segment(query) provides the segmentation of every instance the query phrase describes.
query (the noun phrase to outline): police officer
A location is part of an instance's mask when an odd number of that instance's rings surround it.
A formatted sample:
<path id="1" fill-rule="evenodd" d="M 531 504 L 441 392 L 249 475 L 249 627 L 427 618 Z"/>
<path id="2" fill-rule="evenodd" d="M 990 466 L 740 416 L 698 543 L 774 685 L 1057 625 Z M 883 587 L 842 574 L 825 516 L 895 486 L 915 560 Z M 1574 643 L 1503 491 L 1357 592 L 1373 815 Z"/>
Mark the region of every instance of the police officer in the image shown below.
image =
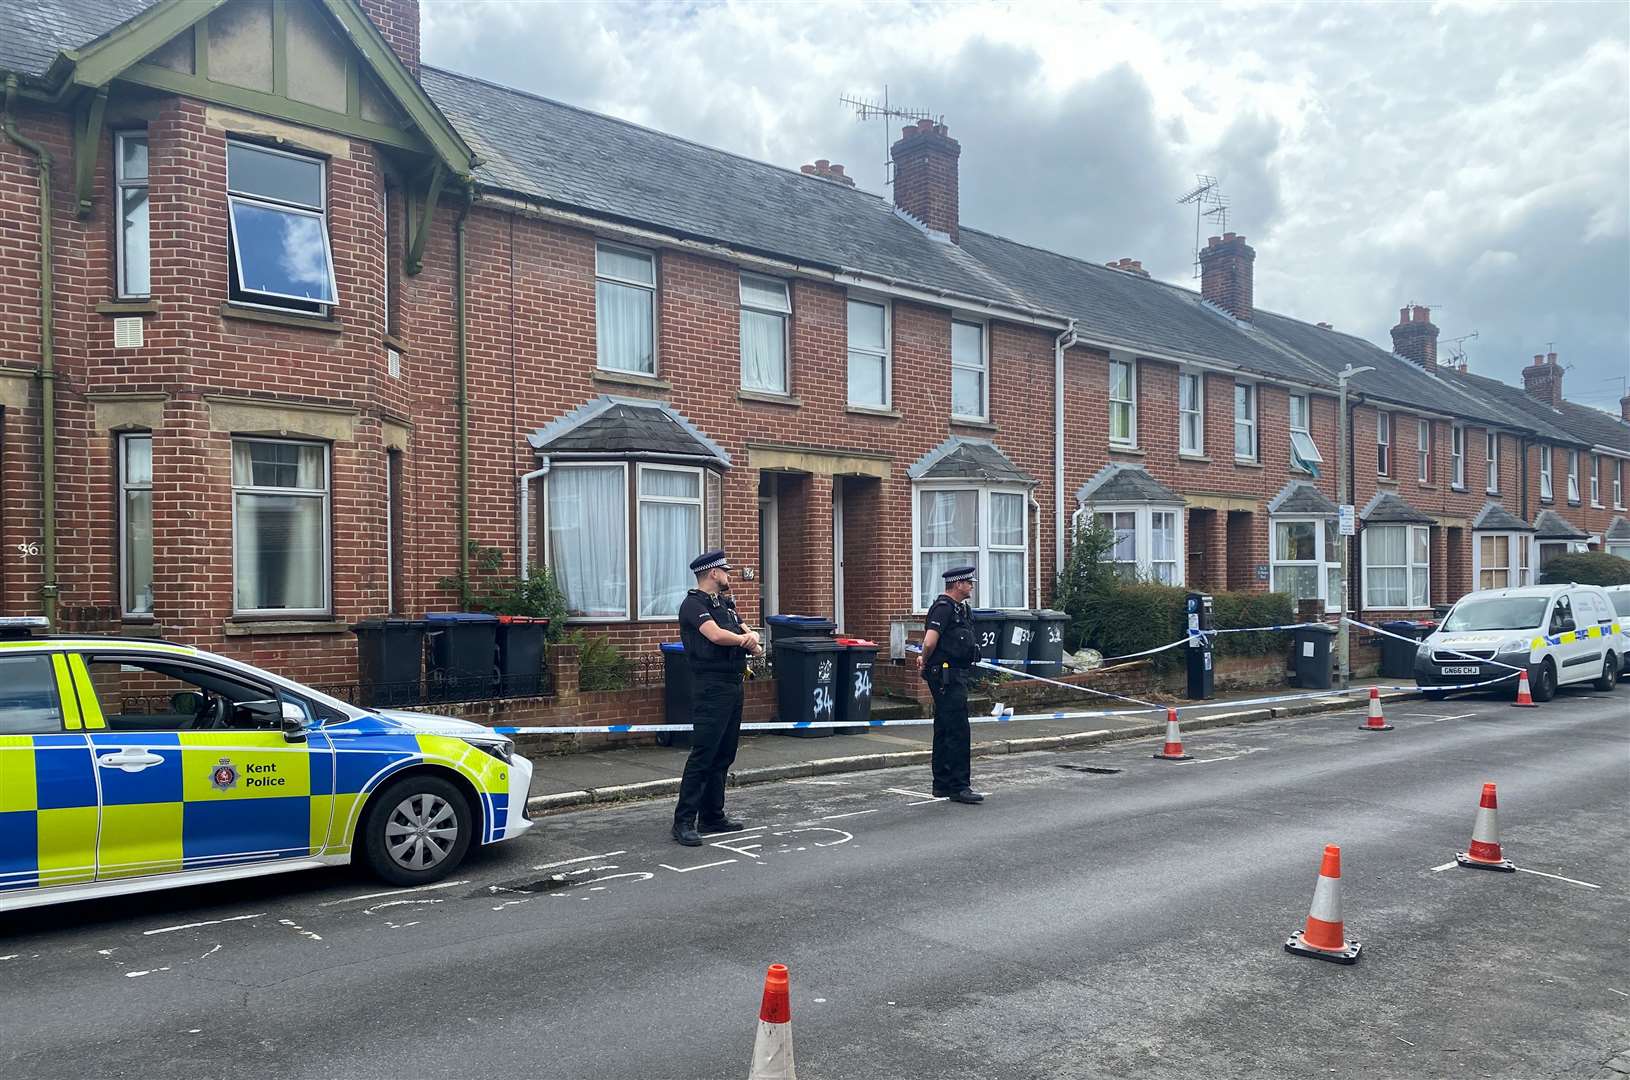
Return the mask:
<path id="1" fill-rule="evenodd" d="M 700 831 L 725 832 L 741 830 L 742 823 L 724 816 L 724 792 L 727 773 L 736 756 L 743 710 L 743 676 L 748 655 L 763 652 L 757 633 L 744 628 L 729 594 L 731 567 L 723 550 L 712 550 L 699 556 L 689 564 L 697 579 L 697 587 L 689 591 L 678 612 L 679 630 L 692 675 L 692 748 L 684 769 L 672 831 L 673 838 L 684 846 L 701 846 Z"/>
<path id="2" fill-rule="evenodd" d="M 968 603 L 975 586 L 975 566 L 958 566 L 943 572 L 944 590 L 928 610 L 918 666 L 931 691 L 935 705 L 931 764 L 933 795 L 968 804 L 979 804 L 985 797 L 971 788 L 970 766 L 971 744 L 967 697 L 967 673 L 980 658 Z"/>

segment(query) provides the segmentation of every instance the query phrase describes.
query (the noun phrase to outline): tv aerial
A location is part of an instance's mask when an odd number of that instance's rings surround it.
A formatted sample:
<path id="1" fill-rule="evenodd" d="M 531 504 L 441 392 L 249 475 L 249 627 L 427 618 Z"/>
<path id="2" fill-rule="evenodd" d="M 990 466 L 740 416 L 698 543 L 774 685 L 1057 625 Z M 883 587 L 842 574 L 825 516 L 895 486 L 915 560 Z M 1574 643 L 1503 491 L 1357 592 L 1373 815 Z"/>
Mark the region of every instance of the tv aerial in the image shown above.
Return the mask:
<path id="1" fill-rule="evenodd" d="M 840 95 L 840 104 L 847 106 L 855 115 L 856 121 L 884 120 L 884 150 L 883 161 L 885 186 L 893 183 L 892 156 L 889 151 L 892 144 L 890 120 L 902 120 L 914 123 L 924 119 L 935 119 L 935 114 L 927 110 L 915 109 L 894 105 L 891 101 L 887 84 L 885 83 L 881 97 L 864 97 L 856 95 Z M 943 123 L 943 114 L 939 114 L 938 122 Z"/>
<path id="2" fill-rule="evenodd" d="M 1177 200 L 1182 205 L 1193 204 L 1196 210 L 1196 220 L 1194 278 L 1201 277 L 1200 261 L 1201 239 L 1204 219 L 1209 218 L 1213 220 L 1215 227 L 1219 233 L 1226 231 L 1229 207 L 1222 194 L 1217 177 L 1207 174 L 1196 174 L 1196 185 Z"/>
<path id="3" fill-rule="evenodd" d="M 1465 343 L 1478 339 L 1479 335 L 1478 331 L 1474 330 L 1469 333 L 1443 342 L 1446 356 L 1451 366 L 1458 368 L 1467 364 Z"/>

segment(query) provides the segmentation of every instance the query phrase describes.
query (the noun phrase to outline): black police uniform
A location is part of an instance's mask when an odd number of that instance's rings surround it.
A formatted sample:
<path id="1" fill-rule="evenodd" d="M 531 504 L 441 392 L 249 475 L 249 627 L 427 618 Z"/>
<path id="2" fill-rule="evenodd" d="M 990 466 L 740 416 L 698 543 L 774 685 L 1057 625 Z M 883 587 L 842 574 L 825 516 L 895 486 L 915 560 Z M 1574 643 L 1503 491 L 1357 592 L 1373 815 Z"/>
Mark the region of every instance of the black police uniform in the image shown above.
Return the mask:
<path id="1" fill-rule="evenodd" d="M 938 631 L 940 636 L 934 651 L 924 656 L 923 675 L 931 691 L 935 705 L 931 761 L 933 794 L 937 797 L 952 796 L 971 788 L 971 739 L 967 695 L 967 673 L 977 658 L 977 646 L 973 635 L 969 605 L 960 603 L 943 593 L 934 602 L 926 615 L 925 629 Z"/>
<path id="2" fill-rule="evenodd" d="M 681 637 L 692 674 L 693 689 L 692 712 L 692 748 L 684 769 L 675 815 L 675 825 L 697 824 L 704 831 L 724 819 L 725 780 L 737 751 L 743 707 L 743 678 L 747 657 L 746 649 L 716 645 L 704 636 L 700 627 L 710 620 L 736 635 L 744 632 L 741 620 L 731 599 L 693 588 L 681 604 L 678 616 Z"/>

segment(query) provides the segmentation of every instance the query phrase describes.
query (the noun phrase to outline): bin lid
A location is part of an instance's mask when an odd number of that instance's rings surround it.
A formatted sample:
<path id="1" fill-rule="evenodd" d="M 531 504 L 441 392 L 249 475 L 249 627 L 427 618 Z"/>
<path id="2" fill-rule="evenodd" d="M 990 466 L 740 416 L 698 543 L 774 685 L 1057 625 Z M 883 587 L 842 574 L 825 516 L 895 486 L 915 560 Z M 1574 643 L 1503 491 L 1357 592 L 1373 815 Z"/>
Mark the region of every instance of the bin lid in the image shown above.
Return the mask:
<path id="1" fill-rule="evenodd" d="M 371 618 L 360 620 L 350 626 L 351 632 L 364 631 L 403 630 L 423 630 L 426 621 L 400 618 Z"/>
<path id="2" fill-rule="evenodd" d="M 1000 619 L 1004 618 L 1006 614 L 1002 609 L 988 608 L 976 608 L 971 611 L 972 617 L 976 619 Z"/>
<path id="3" fill-rule="evenodd" d="M 518 615 L 497 615 L 498 623 L 506 625 L 516 624 L 527 625 L 540 625 L 547 626 L 550 622 L 549 618 Z"/>
<path id="4" fill-rule="evenodd" d="M 1306 632 L 1336 634 L 1339 630 L 1334 626 L 1320 622 L 1314 622 L 1310 623 L 1300 623 L 1295 625 L 1295 632 L 1299 633 Z"/>
<path id="5" fill-rule="evenodd" d="M 1000 609 L 999 613 L 1004 619 L 1016 621 L 1031 621 L 1035 620 L 1037 616 L 1033 611 L 1026 609 Z"/>
<path id="6" fill-rule="evenodd" d="M 878 647 L 876 643 L 865 639 L 845 637 L 841 637 L 834 639 L 837 644 L 847 647 L 856 648 L 870 648 L 875 649 Z"/>
<path id="7" fill-rule="evenodd" d="M 487 613 L 463 612 L 426 612 L 425 620 L 430 623 L 459 623 L 496 624 L 499 620 L 498 616 Z"/>
<path id="8" fill-rule="evenodd" d="M 811 651 L 840 651 L 845 647 L 832 638 L 793 638 L 776 640 L 774 647 L 778 650 Z"/>
<path id="9" fill-rule="evenodd" d="M 773 626 L 806 627 L 835 627 L 835 623 L 830 620 L 820 616 L 783 614 L 770 615 L 766 621 Z"/>
<path id="10" fill-rule="evenodd" d="M 1416 629 L 1419 624 L 1413 620 L 1389 620 L 1378 623 L 1381 628 L 1399 632 Z"/>
<path id="11" fill-rule="evenodd" d="M 686 650 L 683 642 L 663 642 L 659 647 L 661 652 L 666 653 L 682 653 Z"/>
<path id="12" fill-rule="evenodd" d="M 1068 620 L 1069 616 L 1067 612 L 1054 609 L 1036 609 L 1031 612 L 1035 618 L 1046 620 Z"/>

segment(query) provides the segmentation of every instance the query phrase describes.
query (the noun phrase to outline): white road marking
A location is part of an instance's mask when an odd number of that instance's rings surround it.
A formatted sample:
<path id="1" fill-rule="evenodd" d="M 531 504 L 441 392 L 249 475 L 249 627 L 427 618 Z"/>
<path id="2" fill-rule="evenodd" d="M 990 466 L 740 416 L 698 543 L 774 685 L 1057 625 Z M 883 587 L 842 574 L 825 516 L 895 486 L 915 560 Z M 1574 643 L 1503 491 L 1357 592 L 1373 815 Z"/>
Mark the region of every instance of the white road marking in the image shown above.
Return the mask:
<path id="1" fill-rule="evenodd" d="M 1601 889 L 1601 885 L 1591 883 L 1554 874 L 1547 873 L 1520 867 L 1516 867 L 1516 871 L 1561 881 L 1593 889 Z"/>
<path id="2" fill-rule="evenodd" d="M 492 910 L 499 911 L 510 906 L 514 906 L 530 902 L 530 897 L 507 901 L 493 907 Z"/>
<path id="3" fill-rule="evenodd" d="M 903 789 L 893 788 L 888 788 L 887 792 L 905 795 L 930 802 L 945 801 L 945 797 L 937 797 L 927 793 Z"/>
<path id="4" fill-rule="evenodd" d="M 1630 999 L 1630 993 L 1612 988 L 1606 988 L 1611 992 Z"/>
<path id="5" fill-rule="evenodd" d="M 144 976 L 148 974 L 162 972 L 172 970 L 168 965 L 157 969 L 134 971 L 124 973 L 126 978 L 132 978 Z"/>
<path id="6" fill-rule="evenodd" d="M 1452 861 L 1431 868 L 1431 872 L 1436 873 L 1456 866 L 1457 862 L 1452 860 Z"/>
<path id="7" fill-rule="evenodd" d="M 0 955 L 0 961 L 4 961 L 16 958 L 22 954 L 9 954 L 5 955 Z"/>
<path id="8" fill-rule="evenodd" d="M 668 864 L 659 864 L 662 868 L 682 874 L 698 870 L 712 868 L 736 863 L 737 859 L 728 859 L 695 866 L 683 868 L 675 867 Z"/>
<path id="9" fill-rule="evenodd" d="M 879 812 L 877 809 L 870 809 L 840 814 L 830 815 L 821 818 L 820 820 L 836 820 Z"/>
<path id="10" fill-rule="evenodd" d="M 746 844 L 746 840 L 763 840 L 763 833 L 757 835 L 738 837 L 733 840 L 715 842 L 709 845 L 754 859 L 760 858 L 760 856 L 753 854 L 753 850 L 761 847 L 759 843 Z"/>
<path id="11" fill-rule="evenodd" d="M 218 943 L 207 952 L 198 958 L 200 960 L 206 959 L 223 948 L 222 944 Z"/>
<path id="12" fill-rule="evenodd" d="M 1437 722 L 1469 718 L 1478 715 L 1471 712 L 1459 714 L 1437 718 Z"/>
<path id="13" fill-rule="evenodd" d="M 144 936 L 149 936 L 182 930 L 220 924 L 229 922 L 250 920 L 263 917 L 268 913 L 261 913 L 183 924 L 144 931 Z"/>
<path id="14" fill-rule="evenodd" d="M 625 854 L 626 850 L 619 850 L 605 853 L 558 861 L 531 867 L 535 870 L 545 870 L 568 865 Z"/>
<path id="15" fill-rule="evenodd" d="M 700 835 L 712 837 L 724 837 L 737 836 L 741 834 L 759 832 L 766 828 L 771 828 L 775 826 L 757 826 L 742 829 L 713 832 L 705 832 Z"/>
<path id="16" fill-rule="evenodd" d="M 323 941 L 322 937 L 314 932 L 307 930 L 287 918 L 279 920 L 280 925 L 286 926 L 301 935 L 315 941 Z"/>
<path id="17" fill-rule="evenodd" d="M 335 906 L 354 902 L 448 888 L 469 883 L 468 878 L 454 881 L 437 883 L 425 886 L 360 895 L 323 903 L 321 907 Z"/>
<path id="18" fill-rule="evenodd" d="M 813 999 L 814 1003 L 826 1003 L 827 999 L 823 997 L 818 997 Z"/>
<path id="19" fill-rule="evenodd" d="M 823 842 L 815 842 L 814 847 L 825 847 L 836 846 L 853 840 L 853 834 L 841 829 L 818 826 L 811 827 L 797 828 L 772 834 L 778 836 L 790 836 L 798 834 L 813 832 L 827 832 L 839 835 L 841 839 Z"/>
<path id="20" fill-rule="evenodd" d="M 366 908 L 364 913 L 371 915 L 380 910 L 392 907 L 406 905 L 431 904 L 444 902 L 442 898 L 422 898 L 418 899 L 406 899 L 391 901 Z"/>
<path id="21" fill-rule="evenodd" d="M 790 784 L 820 786 L 849 786 L 848 782 L 844 781 L 824 780 L 816 780 L 807 779 L 803 780 L 791 780 L 787 782 Z"/>

